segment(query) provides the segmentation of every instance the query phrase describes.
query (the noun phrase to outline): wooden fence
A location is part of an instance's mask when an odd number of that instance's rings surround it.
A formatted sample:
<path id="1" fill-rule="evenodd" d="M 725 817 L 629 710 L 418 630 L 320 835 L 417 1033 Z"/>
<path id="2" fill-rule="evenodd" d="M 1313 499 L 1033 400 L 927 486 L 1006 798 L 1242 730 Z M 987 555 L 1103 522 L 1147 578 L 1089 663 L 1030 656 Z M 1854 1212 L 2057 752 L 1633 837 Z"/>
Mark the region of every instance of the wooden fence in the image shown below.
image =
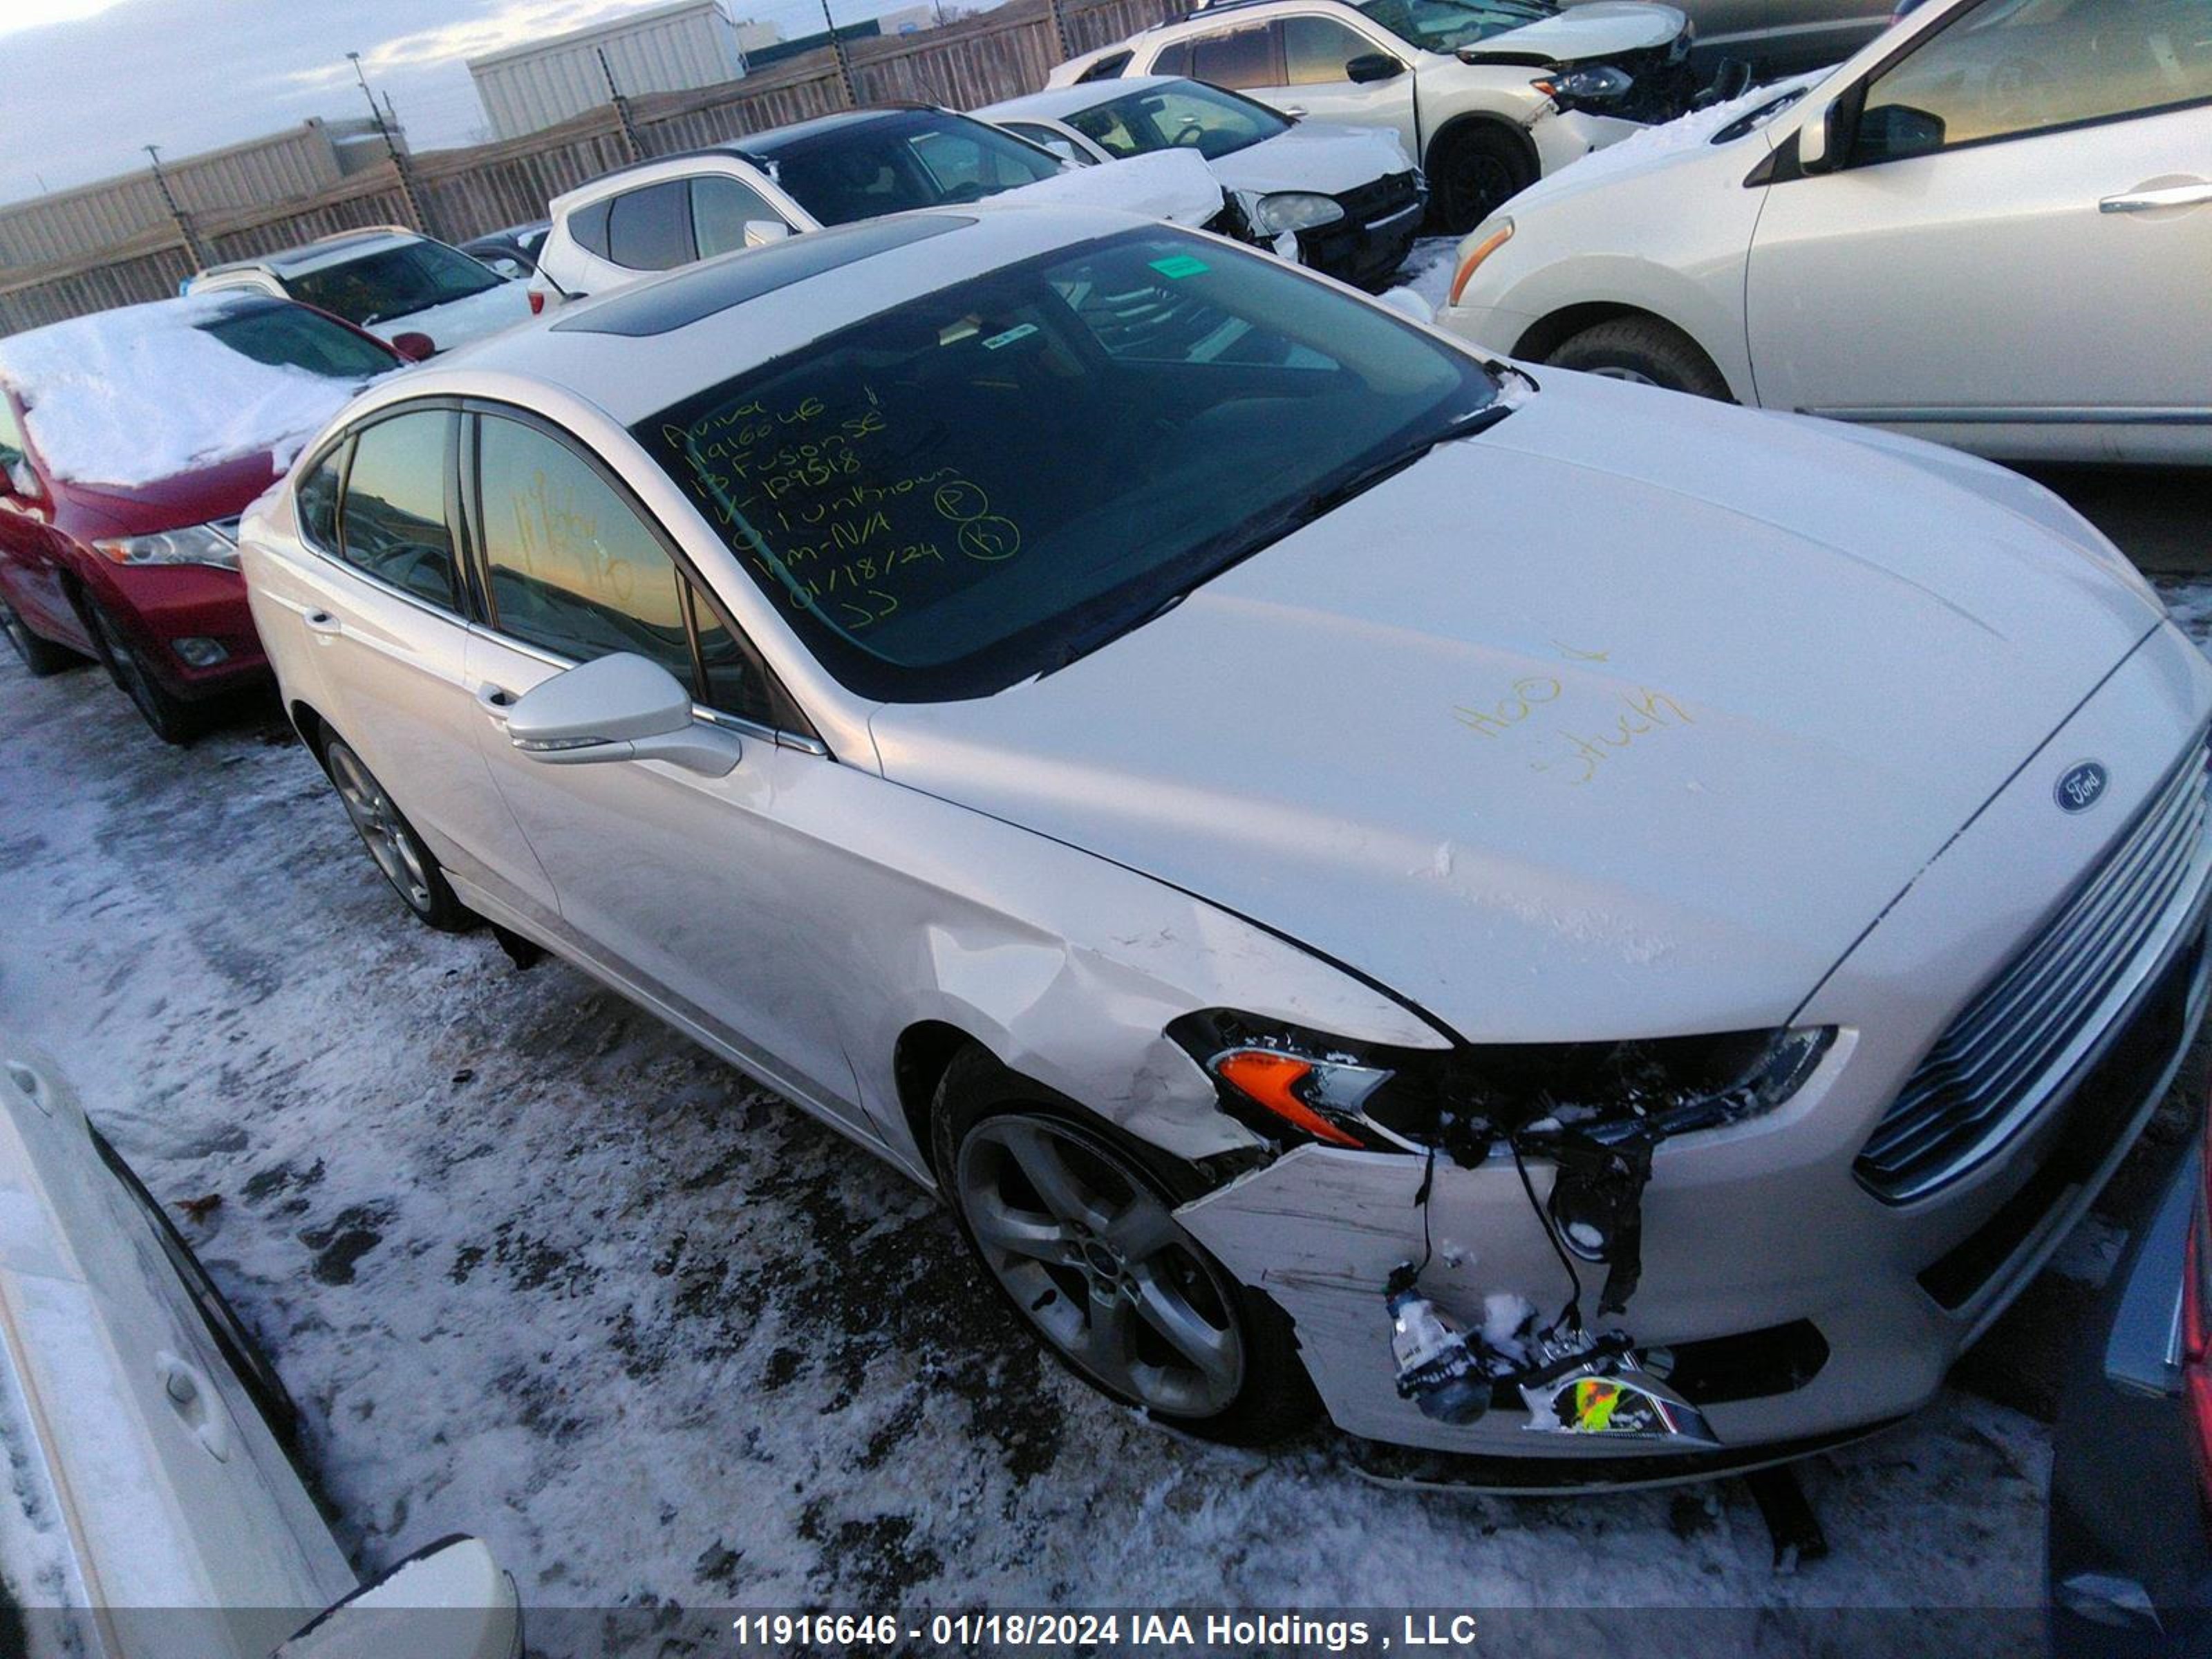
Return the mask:
<path id="1" fill-rule="evenodd" d="M 848 107 L 836 57 L 827 48 L 722 86 L 629 99 L 627 125 L 612 105 L 526 137 L 468 149 L 414 154 L 401 166 L 386 161 L 307 197 L 231 212 L 194 216 L 193 229 L 215 261 L 251 258 L 348 228 L 417 222 L 427 234 L 455 242 L 544 216 L 550 198 L 634 160 L 678 153 Z M 1064 0 L 1057 21 L 1048 0 L 1012 0 L 994 10 L 936 30 L 848 43 L 854 78 L 861 104 L 908 99 L 966 109 L 1037 89 L 1062 55 L 1058 39 L 1064 22 L 1071 52 L 1091 50 L 1186 10 L 1188 0 Z M 80 260 L 0 272 L 0 335 L 127 303 L 170 297 L 197 266 L 179 228 L 164 227 Z"/>

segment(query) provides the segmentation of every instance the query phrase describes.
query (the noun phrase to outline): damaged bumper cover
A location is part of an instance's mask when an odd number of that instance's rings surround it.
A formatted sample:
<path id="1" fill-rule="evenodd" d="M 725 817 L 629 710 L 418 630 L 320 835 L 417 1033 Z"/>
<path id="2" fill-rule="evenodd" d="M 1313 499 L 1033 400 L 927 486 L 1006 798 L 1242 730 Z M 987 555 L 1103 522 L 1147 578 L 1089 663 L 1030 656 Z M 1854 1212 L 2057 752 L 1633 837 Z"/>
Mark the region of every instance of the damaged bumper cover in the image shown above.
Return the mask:
<path id="1" fill-rule="evenodd" d="M 1425 1159 L 1403 1152 L 1304 1145 L 1182 1207 L 1177 1218 L 1231 1273 L 1265 1291 L 1293 1321 L 1310 1375 L 1337 1426 L 1365 1440 L 1469 1462 L 1457 1477 L 1401 1457 L 1377 1471 L 1398 1478 L 1530 1487 L 1663 1481 L 1755 1466 L 1869 1431 L 1925 1404 L 1956 1356 L 2021 1290 L 2115 1169 L 2163 1094 L 2203 1018 L 2211 982 L 2204 945 L 2212 862 L 2201 807 L 2175 836 L 2179 871 L 2075 1018 L 2075 1036 L 2046 1055 L 2029 1112 L 1927 1198 L 1899 1204 L 1869 1188 L 1860 1162 L 1911 1078 L 1985 988 L 2062 933 L 2074 902 L 2119 863 L 2179 779 L 2202 799 L 2207 672 L 2167 625 L 2154 635 L 1919 877 L 1805 1004 L 1798 1019 L 1837 1030 L 1809 1077 L 1771 1114 L 1662 1143 L 1642 1204 L 1643 1282 L 1623 1322 L 1710 1425 L 1719 1451 L 1638 1439 L 1527 1432 L 1528 1413 L 1499 1408 L 1466 1425 L 1429 1418 L 1396 1392 L 1382 1291 L 1395 1267 L 1434 1249 L 1422 1289 L 1449 1318 L 1478 1328 L 1491 1297 L 1525 1298 L 1550 1316 L 1569 1296 L 1565 1271 L 1509 1158 L 1465 1167 L 1437 1157 L 1424 1214 Z M 2086 862 L 2076 821 L 2052 807 L 2050 775 L 2080 750 L 2129 779 Z M 1539 1200 L 1547 1198 L 1555 1172 L 1540 1162 L 1528 1169 Z"/>

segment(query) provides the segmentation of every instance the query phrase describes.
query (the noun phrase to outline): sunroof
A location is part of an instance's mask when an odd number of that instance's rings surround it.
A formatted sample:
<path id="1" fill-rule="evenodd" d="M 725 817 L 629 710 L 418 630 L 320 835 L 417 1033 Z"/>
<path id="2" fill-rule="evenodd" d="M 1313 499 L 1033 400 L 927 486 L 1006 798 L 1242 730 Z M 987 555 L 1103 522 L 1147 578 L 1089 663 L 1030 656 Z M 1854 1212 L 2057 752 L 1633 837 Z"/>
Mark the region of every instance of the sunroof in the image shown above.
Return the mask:
<path id="1" fill-rule="evenodd" d="M 807 233 L 704 264 L 674 279 L 655 283 L 552 324 L 553 331 L 592 332 L 640 337 L 665 334 L 800 281 L 975 223 L 969 217 L 933 215 L 890 217 Z"/>

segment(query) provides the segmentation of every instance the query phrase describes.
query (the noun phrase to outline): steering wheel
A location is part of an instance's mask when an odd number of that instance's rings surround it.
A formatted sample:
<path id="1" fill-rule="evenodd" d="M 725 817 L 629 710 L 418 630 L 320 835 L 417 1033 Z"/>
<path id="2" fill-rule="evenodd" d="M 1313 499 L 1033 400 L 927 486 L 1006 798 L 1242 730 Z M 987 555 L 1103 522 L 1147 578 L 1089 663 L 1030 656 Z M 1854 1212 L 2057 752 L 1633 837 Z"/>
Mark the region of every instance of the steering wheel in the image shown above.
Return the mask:
<path id="1" fill-rule="evenodd" d="M 1195 121 L 1190 121 L 1182 125 L 1174 135 L 1170 142 L 1176 147 L 1197 148 L 1202 145 L 1206 136 L 1204 129 Z"/>

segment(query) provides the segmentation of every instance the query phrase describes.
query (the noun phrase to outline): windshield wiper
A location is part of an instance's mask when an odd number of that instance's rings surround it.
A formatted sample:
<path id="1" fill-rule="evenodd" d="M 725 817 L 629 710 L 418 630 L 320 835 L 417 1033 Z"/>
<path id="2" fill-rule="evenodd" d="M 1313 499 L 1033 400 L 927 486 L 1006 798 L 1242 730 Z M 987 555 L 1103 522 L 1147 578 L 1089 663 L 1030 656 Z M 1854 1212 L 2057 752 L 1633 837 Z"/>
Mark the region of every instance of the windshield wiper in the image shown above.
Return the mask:
<path id="1" fill-rule="evenodd" d="M 1248 525 L 1224 556 L 1207 562 L 1198 573 L 1149 606 L 1131 615 L 1114 617 L 1090 629 L 1066 637 L 1035 678 L 1041 679 L 1159 618 L 1215 576 L 1320 518 L 1421 459 L 1441 444 L 1474 435 L 1497 424 L 1518 405 L 1500 399 L 1467 412 L 1370 462 L 1347 477 L 1297 499 Z"/>

